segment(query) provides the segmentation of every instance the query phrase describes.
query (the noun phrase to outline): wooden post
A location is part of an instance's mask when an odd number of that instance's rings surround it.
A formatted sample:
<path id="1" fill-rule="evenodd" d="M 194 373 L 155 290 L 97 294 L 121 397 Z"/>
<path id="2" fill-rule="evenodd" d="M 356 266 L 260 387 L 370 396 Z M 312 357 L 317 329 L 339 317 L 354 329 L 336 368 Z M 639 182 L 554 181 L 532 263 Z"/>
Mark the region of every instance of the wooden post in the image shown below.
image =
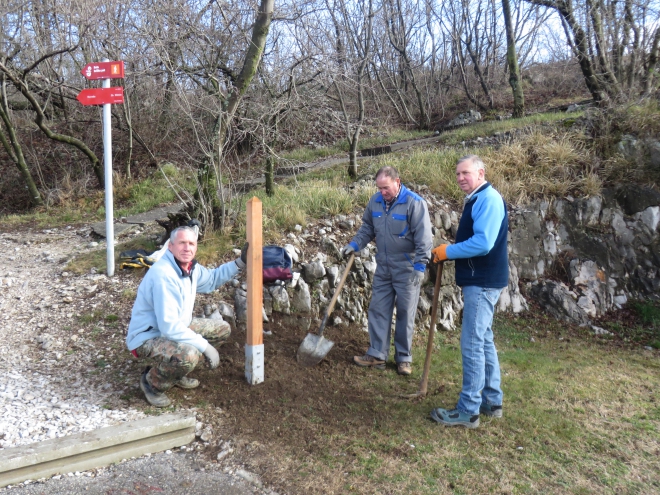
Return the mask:
<path id="1" fill-rule="evenodd" d="M 247 308 L 246 357 L 245 372 L 248 383 L 255 385 L 264 382 L 263 310 L 263 267 L 262 250 L 263 246 L 262 237 L 262 203 L 256 196 L 247 202 L 246 211 L 247 220 L 246 224 L 247 232 L 247 240 L 249 244 L 247 268 Z"/>

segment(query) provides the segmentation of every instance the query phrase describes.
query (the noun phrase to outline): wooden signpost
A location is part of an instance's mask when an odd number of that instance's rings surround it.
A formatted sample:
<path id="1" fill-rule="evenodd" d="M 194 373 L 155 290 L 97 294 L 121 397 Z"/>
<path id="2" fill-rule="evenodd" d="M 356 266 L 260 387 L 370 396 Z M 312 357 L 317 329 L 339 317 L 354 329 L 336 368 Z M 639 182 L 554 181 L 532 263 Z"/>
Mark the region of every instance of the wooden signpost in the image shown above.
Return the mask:
<path id="1" fill-rule="evenodd" d="M 262 231 L 262 202 L 255 196 L 247 202 L 246 209 L 247 220 L 246 224 L 247 232 L 247 240 L 249 244 L 247 268 L 247 318 L 245 375 L 248 383 L 252 385 L 264 382 L 263 310 L 263 263 L 262 254 L 263 250 Z"/>

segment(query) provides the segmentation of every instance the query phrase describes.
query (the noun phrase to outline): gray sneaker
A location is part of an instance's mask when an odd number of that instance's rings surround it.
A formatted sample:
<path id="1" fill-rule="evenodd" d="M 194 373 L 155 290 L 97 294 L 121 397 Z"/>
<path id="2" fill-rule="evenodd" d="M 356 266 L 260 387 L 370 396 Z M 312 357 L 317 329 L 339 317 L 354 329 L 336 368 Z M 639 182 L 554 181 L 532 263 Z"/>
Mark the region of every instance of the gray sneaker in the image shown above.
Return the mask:
<path id="1" fill-rule="evenodd" d="M 478 427 L 480 422 L 479 415 L 470 415 L 456 409 L 448 411 L 442 408 L 437 408 L 431 411 L 430 415 L 433 420 L 446 426 L 463 426 L 470 429 Z"/>
<path id="2" fill-rule="evenodd" d="M 147 378 L 147 374 L 150 368 L 147 368 L 143 373 L 140 380 L 140 387 L 144 394 L 147 401 L 152 405 L 156 407 L 168 407 L 171 403 L 170 399 L 163 393 L 154 388 L 148 383 Z"/>
<path id="3" fill-rule="evenodd" d="M 183 377 L 174 383 L 174 385 L 180 388 L 185 389 L 193 389 L 198 387 L 200 383 L 199 380 L 185 376 L 183 376 Z"/>
<path id="4" fill-rule="evenodd" d="M 503 416 L 503 412 L 502 405 L 482 404 L 480 407 L 480 414 L 487 416 L 496 418 L 500 418 Z"/>
<path id="5" fill-rule="evenodd" d="M 363 356 L 353 356 L 353 362 L 357 365 L 363 367 L 372 367 L 376 369 L 383 370 L 385 369 L 385 361 L 379 359 L 367 354 Z"/>

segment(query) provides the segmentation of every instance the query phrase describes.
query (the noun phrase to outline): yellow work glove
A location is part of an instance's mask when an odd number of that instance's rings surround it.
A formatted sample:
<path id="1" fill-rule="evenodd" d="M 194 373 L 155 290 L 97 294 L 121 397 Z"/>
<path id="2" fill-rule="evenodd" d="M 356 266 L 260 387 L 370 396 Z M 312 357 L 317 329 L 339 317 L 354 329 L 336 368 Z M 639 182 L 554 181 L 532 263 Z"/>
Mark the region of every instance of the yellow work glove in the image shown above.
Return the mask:
<path id="1" fill-rule="evenodd" d="M 450 244 L 442 244 L 431 250 L 433 257 L 433 262 L 436 263 L 447 260 L 448 259 L 447 257 L 446 250 L 449 245 Z"/>

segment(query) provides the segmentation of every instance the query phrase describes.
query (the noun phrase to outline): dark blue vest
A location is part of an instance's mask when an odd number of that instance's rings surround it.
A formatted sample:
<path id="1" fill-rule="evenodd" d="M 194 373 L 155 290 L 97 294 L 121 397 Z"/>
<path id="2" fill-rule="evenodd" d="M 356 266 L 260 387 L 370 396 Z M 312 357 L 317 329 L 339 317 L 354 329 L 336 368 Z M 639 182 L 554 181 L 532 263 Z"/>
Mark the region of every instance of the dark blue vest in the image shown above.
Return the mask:
<path id="1" fill-rule="evenodd" d="M 507 245 L 508 223 L 508 216 L 506 202 L 503 207 L 505 213 L 494 245 L 490 252 L 482 256 L 455 260 L 456 276 L 456 282 L 458 286 L 476 286 L 486 288 L 505 288 L 508 284 L 509 274 Z M 472 213 L 472 208 L 477 198 L 476 194 L 465 206 L 459 224 L 455 241 L 457 243 L 465 241 L 474 235 Z M 491 187 L 489 183 L 486 187 Z"/>

